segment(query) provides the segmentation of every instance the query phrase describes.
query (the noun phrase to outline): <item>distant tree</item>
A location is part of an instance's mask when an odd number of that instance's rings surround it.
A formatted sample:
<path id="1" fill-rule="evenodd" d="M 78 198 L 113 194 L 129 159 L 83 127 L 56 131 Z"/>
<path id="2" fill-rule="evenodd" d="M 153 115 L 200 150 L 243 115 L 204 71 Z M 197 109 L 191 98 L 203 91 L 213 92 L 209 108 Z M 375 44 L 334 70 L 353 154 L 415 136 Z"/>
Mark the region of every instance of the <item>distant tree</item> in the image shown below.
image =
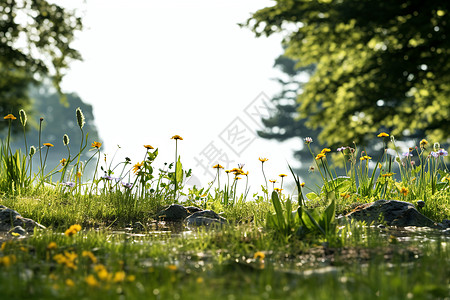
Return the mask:
<path id="1" fill-rule="evenodd" d="M 389 132 L 397 137 L 411 138 L 415 132 L 423 131 L 431 140 L 448 141 L 450 134 L 450 1 L 432 0 L 428 1 L 414 0 L 385 1 L 371 0 L 318 0 L 306 1 L 276 0 L 276 5 L 256 11 L 246 24 L 257 36 L 283 32 L 286 56 L 298 61 L 299 67 L 315 64 L 316 68 L 309 81 L 298 94 L 299 116 L 305 119 L 308 126 L 321 129 L 320 138 L 330 146 L 351 145 L 353 141 L 362 144 L 374 138 L 375 134 L 381 130 Z"/>
<path id="2" fill-rule="evenodd" d="M 50 78 L 58 91 L 59 85 L 64 74 L 72 60 L 82 59 L 78 51 L 70 47 L 76 32 L 82 29 L 82 20 L 77 14 L 47 0 L 1 0 L 0 5 L 0 115 L 16 112 L 22 108 L 29 108 L 30 100 L 28 93 L 29 85 L 41 82 L 45 78 Z M 8 122 L 0 122 L 0 130 L 6 126 Z"/>

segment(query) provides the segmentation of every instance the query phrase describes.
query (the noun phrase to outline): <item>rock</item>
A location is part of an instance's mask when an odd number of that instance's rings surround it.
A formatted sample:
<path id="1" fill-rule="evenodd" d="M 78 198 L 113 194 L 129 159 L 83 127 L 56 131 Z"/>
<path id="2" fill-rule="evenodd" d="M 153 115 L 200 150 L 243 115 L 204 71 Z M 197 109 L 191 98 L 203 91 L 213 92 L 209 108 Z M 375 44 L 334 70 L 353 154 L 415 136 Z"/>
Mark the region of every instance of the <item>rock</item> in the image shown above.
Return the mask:
<path id="1" fill-rule="evenodd" d="M 185 222 L 187 226 L 202 226 L 219 225 L 223 225 L 227 223 L 226 219 L 218 215 L 218 214 L 211 210 L 206 210 L 204 211 L 200 211 L 195 213 L 191 215 L 185 219 Z"/>
<path id="2" fill-rule="evenodd" d="M 450 220 L 446 219 L 445 219 L 440 223 L 437 224 L 443 229 L 446 230 L 446 229 L 450 229 Z"/>
<path id="3" fill-rule="evenodd" d="M 198 212 L 203 210 L 199 208 L 194 206 L 190 206 L 186 207 L 186 208 L 190 214 L 191 214 Z"/>
<path id="4" fill-rule="evenodd" d="M 417 201 L 417 205 L 419 208 L 423 208 L 425 206 L 425 202 L 423 200 L 419 200 Z"/>
<path id="5" fill-rule="evenodd" d="M 404 227 L 409 226 L 426 227 L 439 228 L 438 224 L 437 224 L 419 212 L 411 203 L 394 200 L 378 200 L 378 201 L 357 207 L 354 211 L 346 215 L 347 218 L 360 221 L 364 221 L 368 224 L 375 224 L 384 223 L 390 226 L 395 226 Z"/>
<path id="6" fill-rule="evenodd" d="M 184 206 L 176 204 L 172 204 L 167 208 L 160 212 L 157 216 L 162 220 L 172 222 L 180 222 L 187 218 L 190 214 L 188 211 Z"/>
<path id="7" fill-rule="evenodd" d="M 10 231 L 13 227 L 19 226 L 29 232 L 33 231 L 34 228 L 45 229 L 45 227 L 31 219 L 25 218 L 21 216 L 18 212 L 9 208 L 2 206 L 0 209 L 0 231 Z"/>
<path id="8" fill-rule="evenodd" d="M 18 234 L 22 236 L 27 234 L 27 231 L 23 228 L 20 226 L 15 226 L 14 228 L 9 231 L 9 233 L 14 233 Z"/>

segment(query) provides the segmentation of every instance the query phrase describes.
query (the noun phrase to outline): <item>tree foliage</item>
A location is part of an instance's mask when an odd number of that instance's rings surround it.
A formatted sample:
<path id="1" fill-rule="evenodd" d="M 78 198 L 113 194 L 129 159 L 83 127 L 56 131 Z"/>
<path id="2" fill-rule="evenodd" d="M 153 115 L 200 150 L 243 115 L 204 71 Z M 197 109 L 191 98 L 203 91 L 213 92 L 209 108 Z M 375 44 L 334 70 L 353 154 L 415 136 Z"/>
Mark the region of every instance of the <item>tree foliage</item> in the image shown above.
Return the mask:
<path id="1" fill-rule="evenodd" d="M 366 142 L 381 130 L 388 131 L 398 137 L 404 136 L 409 137 L 416 131 L 423 131 L 431 138 L 443 141 L 449 138 L 450 128 L 450 20 L 450 2 L 433 0 L 428 1 L 414 0 L 384 1 L 370 0 L 278 0 L 274 6 L 262 9 L 253 14 L 246 24 L 257 36 L 264 35 L 268 36 L 278 32 L 284 34 L 285 55 L 298 61 L 299 67 L 315 64 L 316 70 L 298 96 L 300 117 L 305 118 L 309 127 L 321 129 L 320 138 L 331 145 L 337 145 Z"/>
<path id="2" fill-rule="evenodd" d="M 0 114 L 6 114 L 29 106 L 30 100 L 28 93 L 28 85 L 42 81 L 45 78 L 51 78 L 58 91 L 61 80 L 71 61 L 81 59 L 79 52 L 70 46 L 76 32 L 82 29 L 81 17 L 77 15 L 74 11 L 70 11 L 58 5 L 45 0 L 1 0 L 0 5 Z M 5 122 L 0 122 L 0 130 L 5 126 Z"/>

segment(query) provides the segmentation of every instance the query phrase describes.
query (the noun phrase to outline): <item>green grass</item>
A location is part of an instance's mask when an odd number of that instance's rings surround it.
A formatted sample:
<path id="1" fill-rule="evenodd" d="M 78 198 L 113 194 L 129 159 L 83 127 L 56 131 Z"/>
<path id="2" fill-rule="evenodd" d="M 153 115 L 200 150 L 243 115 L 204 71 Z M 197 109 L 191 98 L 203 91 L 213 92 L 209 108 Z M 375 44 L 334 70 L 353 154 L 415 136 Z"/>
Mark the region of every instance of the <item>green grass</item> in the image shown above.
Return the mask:
<path id="1" fill-rule="evenodd" d="M 186 299 L 353 299 L 450 299 L 450 281 L 449 237 L 436 230 L 415 230 L 369 227 L 359 223 L 338 225 L 333 216 L 348 213 L 358 205 L 381 199 L 404 200 L 414 204 L 419 200 L 425 201 L 422 213 L 437 222 L 450 218 L 450 179 L 445 152 L 438 144 L 431 151 L 422 140 L 416 150 L 419 165 L 411 166 L 411 156 L 393 158 L 383 155 L 374 169 L 368 168 L 371 157 L 356 148 L 345 147 L 339 154 L 347 161 L 344 174 L 338 174 L 327 158 L 331 150 L 326 148 L 319 153 L 311 153 L 324 184 L 314 189 L 306 185 L 294 174 L 299 202 L 281 191 L 283 184 L 263 182 L 262 193 L 249 196 L 247 191 L 240 195 L 236 194 L 237 176 L 249 176 L 241 167 L 231 170 L 219 180 L 221 169 L 217 164 L 217 179 L 205 187 L 195 187 L 186 191 L 183 184 L 192 172 L 184 169 L 175 145 L 175 160 L 156 172 L 152 164 L 157 158 L 159 150 L 145 144 L 143 160 L 133 165 L 129 160 L 117 163 L 102 161 L 101 143 L 92 142 L 93 153 L 86 163 L 79 159 L 89 144 L 88 135 L 83 132 L 84 116 L 78 108 L 76 115 L 82 138 L 78 153 L 70 152 L 69 139 L 64 140 L 68 154 L 66 160 L 52 170 L 45 169 L 47 155 L 51 155 L 51 146 L 31 148 L 24 156 L 20 151 L 13 153 L 9 146 L 10 135 L 0 149 L 0 204 L 16 210 L 24 217 L 34 219 L 48 228 L 23 238 L 7 232 L 0 237 L 0 288 L 2 299 Z M 184 203 L 219 212 L 229 221 L 229 225 L 218 228 L 188 228 L 161 223 L 156 216 L 160 210 L 171 204 L 180 202 L 182 196 Z M 92 180 L 85 182 L 88 163 L 96 165 Z M 33 156 L 39 157 L 37 173 L 32 174 Z M 137 222 L 144 226 L 139 232 L 133 225 Z M 27 123 L 21 115 L 24 130 Z M 398 151 L 392 138 L 392 149 Z M 385 148 L 389 144 L 383 136 Z M 9 126 L 15 120 L 9 117 Z M 260 159 L 262 165 L 268 160 Z"/>

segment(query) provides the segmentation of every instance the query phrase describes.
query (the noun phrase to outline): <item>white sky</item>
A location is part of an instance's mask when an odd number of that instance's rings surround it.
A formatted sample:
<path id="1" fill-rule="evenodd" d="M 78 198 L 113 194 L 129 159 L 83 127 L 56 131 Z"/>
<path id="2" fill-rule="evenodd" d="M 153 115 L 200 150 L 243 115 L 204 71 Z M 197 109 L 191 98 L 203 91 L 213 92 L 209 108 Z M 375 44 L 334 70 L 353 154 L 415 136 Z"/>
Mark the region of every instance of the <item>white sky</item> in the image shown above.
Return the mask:
<path id="1" fill-rule="evenodd" d="M 243 110 L 263 92 L 270 97 L 281 89 L 272 79 L 280 73 L 272 68 L 275 58 L 282 53 L 281 36 L 257 39 L 249 29 L 239 27 L 237 23 L 246 21 L 250 14 L 261 8 L 272 5 L 272 1 L 252 0 L 232 0 L 222 1 L 200 0 L 174 0 L 170 1 L 140 0 L 90 0 L 80 6 L 85 12 L 84 22 L 86 28 L 74 45 L 82 54 L 84 61 L 73 63 L 71 69 L 63 81 L 63 89 L 68 92 L 76 92 L 84 101 L 93 105 L 96 124 L 110 159 L 118 144 L 122 147 L 116 158 L 117 162 L 127 156 L 135 163 L 144 157 L 144 144 L 149 144 L 160 149 L 156 165 L 173 161 L 175 144 L 169 137 L 178 134 L 185 139 L 177 144 L 184 168 L 193 168 L 193 173 L 204 187 L 211 179 L 195 161 L 201 159 L 203 150 L 212 142 L 221 152 L 237 163 L 246 163 L 244 170 L 250 171 L 249 177 L 253 192 L 260 191 L 259 186 L 264 183 L 261 176 L 261 164 L 257 157 L 266 157 L 270 160 L 265 164 L 266 176 L 279 179 L 278 174 L 283 173 L 289 174 L 287 162 L 296 165 L 291 156 L 293 145 L 300 146 L 300 141 L 282 144 L 265 140 L 258 137 L 237 155 L 225 141 L 230 129 L 247 128 L 246 134 L 256 133 L 257 125 Z M 240 123 L 231 123 L 238 117 Z M 227 168 L 237 167 L 234 163 Z"/>

